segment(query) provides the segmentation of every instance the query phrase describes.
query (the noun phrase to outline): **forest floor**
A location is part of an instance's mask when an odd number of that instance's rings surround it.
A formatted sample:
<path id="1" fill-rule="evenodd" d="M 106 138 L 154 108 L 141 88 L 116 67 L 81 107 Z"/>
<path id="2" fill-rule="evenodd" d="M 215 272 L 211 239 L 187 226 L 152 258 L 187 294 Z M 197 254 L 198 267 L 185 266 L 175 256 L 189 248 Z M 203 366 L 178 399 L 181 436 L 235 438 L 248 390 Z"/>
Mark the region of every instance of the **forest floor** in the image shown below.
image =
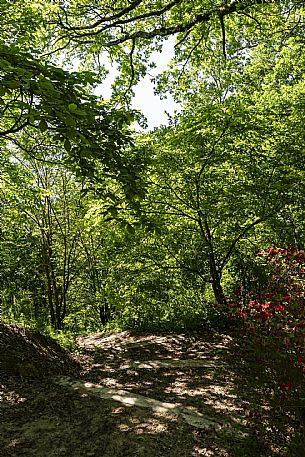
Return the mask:
<path id="1" fill-rule="evenodd" d="M 186 457 L 199 456 L 232 457 L 305 456 L 305 445 L 301 417 L 303 413 L 291 392 L 278 388 L 278 380 L 273 377 L 272 366 L 262 365 L 245 336 L 212 332 L 189 334 L 139 334 L 124 332 L 109 334 L 101 333 L 77 337 L 78 351 L 68 356 L 56 345 L 36 334 L 0 324 L 0 456 L 5 457 L 55 457 L 59 456 L 76 457 Z"/>

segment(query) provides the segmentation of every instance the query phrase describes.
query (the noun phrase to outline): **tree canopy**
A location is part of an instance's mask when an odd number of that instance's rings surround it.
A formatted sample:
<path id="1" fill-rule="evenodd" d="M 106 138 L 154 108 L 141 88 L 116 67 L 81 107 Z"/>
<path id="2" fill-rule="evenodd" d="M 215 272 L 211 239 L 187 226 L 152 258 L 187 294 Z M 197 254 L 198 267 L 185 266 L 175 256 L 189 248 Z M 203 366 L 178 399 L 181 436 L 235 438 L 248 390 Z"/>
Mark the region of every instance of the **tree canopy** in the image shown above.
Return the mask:
<path id="1" fill-rule="evenodd" d="M 99 80 L 97 73 L 83 70 L 71 72 L 57 66 L 44 56 L 43 40 L 47 39 L 48 33 L 45 29 L 41 8 L 44 2 L 26 2 L 19 6 L 26 14 L 21 17 L 19 10 L 7 8 L 11 14 L 9 18 L 6 12 L 2 17 L 2 27 L 4 31 L 0 45 L 0 93 L 1 115 L 0 138 L 20 145 L 26 136 L 30 142 L 33 137 L 42 144 L 47 142 L 54 147 L 61 147 L 65 154 L 63 158 L 76 172 L 92 181 L 98 181 L 100 172 L 103 171 L 117 178 L 120 174 L 126 178 L 126 157 L 123 151 L 132 144 L 129 126 L 135 115 L 121 108 L 112 106 L 100 97 L 94 96 L 93 89 Z M 1 10 L 5 10 L 6 2 L 1 2 Z M 28 32 L 33 28 L 33 35 Z M 40 37 L 43 42 L 37 42 Z M 26 34 L 28 41 L 23 38 Z"/>
<path id="2" fill-rule="evenodd" d="M 74 1 L 26 0 L 13 3 L 1 0 L 0 80 L 1 202 L 1 242 L 0 285 L 2 305 L 8 315 L 40 319 L 56 328 L 104 325 L 111 319 L 118 319 L 131 325 L 166 322 L 196 322 L 206 316 L 211 303 L 223 312 L 234 298 L 234 289 L 243 289 L 243 301 L 262 286 L 268 275 L 254 253 L 271 245 L 304 247 L 304 60 L 304 7 L 300 1 L 142 1 Z M 181 111 L 170 118 L 168 124 L 149 132 L 135 130 L 133 122 L 141 122 L 141 114 L 129 109 L 134 86 L 156 64 L 151 59 L 169 36 L 175 40 L 175 56 L 166 69 L 154 79 L 156 93 L 165 97 L 169 92 L 181 106 Z M 102 94 L 109 61 L 117 66 L 118 74 L 109 100 L 96 95 L 97 86 Z"/>

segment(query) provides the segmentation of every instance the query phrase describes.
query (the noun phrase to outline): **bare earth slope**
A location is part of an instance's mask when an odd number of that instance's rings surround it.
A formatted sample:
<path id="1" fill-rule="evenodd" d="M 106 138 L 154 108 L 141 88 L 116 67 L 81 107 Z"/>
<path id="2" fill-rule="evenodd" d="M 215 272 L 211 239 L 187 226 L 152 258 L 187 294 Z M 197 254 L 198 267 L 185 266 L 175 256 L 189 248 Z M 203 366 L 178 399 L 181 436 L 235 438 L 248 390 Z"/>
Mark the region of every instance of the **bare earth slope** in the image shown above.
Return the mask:
<path id="1" fill-rule="evenodd" d="M 17 326 L 11 326 L 0 323 L 0 379 L 4 379 L 8 377 L 23 378 L 28 380 L 39 379 L 53 375 L 55 373 L 76 374 L 79 370 L 78 364 L 54 341 L 45 337 L 41 333 L 27 330 Z"/>
<path id="2" fill-rule="evenodd" d="M 69 456 L 114 457 L 134 456 L 143 457 L 160 457 L 222 456 L 239 457 L 289 456 L 303 457 L 305 450 L 298 444 L 286 451 L 286 445 L 296 433 L 303 433 L 299 422 L 291 413 L 285 392 L 277 392 L 267 367 L 258 367 L 247 351 L 244 342 L 232 335 L 196 334 L 141 335 L 124 332 L 112 334 L 95 334 L 79 337 L 78 342 L 80 349 L 74 359 L 41 337 L 22 334 L 21 330 L 0 326 L 1 379 L 0 428 L 0 455 L 4 457 L 30 456 L 41 457 Z M 82 370 L 78 374 L 78 362 Z"/>

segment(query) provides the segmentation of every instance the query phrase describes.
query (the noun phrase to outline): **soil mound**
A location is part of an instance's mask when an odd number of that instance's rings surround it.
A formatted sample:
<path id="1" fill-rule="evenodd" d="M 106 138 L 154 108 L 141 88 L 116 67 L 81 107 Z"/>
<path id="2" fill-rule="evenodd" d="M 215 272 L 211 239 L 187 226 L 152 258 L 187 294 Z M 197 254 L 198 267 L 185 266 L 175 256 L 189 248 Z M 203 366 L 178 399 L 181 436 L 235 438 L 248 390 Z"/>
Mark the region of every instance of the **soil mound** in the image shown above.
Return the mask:
<path id="1" fill-rule="evenodd" d="M 36 331 L 30 331 L 18 326 L 8 325 L 0 323 L 0 379 L 12 377 L 31 379 L 43 378 L 59 374 L 74 375 L 78 374 L 79 370 L 78 364 L 71 358 L 69 354 L 65 351 L 53 340 Z"/>

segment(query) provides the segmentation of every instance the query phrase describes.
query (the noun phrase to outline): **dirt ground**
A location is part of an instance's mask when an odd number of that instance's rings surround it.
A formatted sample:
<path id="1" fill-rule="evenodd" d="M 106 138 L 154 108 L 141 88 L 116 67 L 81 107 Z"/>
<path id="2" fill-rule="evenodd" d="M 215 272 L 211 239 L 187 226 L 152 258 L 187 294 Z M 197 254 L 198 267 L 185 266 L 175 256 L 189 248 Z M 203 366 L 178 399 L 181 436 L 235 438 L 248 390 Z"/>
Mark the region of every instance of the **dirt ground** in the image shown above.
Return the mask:
<path id="1" fill-rule="evenodd" d="M 296 398 L 288 392 L 278 389 L 270 366 L 255 360 L 245 340 L 235 335 L 214 333 L 145 335 L 125 332 L 110 334 L 93 334 L 77 338 L 78 350 L 70 357 L 55 344 L 13 328 L 0 325 L 0 456 L 5 457 L 55 457 L 59 456 L 86 457 L 186 457 L 199 456 L 232 457 L 305 456 L 302 420 L 303 409 L 298 407 Z M 137 399 L 137 395 L 182 408 L 186 408 L 196 416 L 209 419 L 212 426 L 206 427 L 192 425 L 181 415 L 168 411 L 139 406 L 139 403 L 125 404 L 118 395 L 113 398 L 103 398 L 85 387 L 89 383 L 113 390 L 122 390 Z M 56 383 L 62 379 L 76 380 L 85 386 L 81 389 L 69 384 L 64 386 Z"/>

